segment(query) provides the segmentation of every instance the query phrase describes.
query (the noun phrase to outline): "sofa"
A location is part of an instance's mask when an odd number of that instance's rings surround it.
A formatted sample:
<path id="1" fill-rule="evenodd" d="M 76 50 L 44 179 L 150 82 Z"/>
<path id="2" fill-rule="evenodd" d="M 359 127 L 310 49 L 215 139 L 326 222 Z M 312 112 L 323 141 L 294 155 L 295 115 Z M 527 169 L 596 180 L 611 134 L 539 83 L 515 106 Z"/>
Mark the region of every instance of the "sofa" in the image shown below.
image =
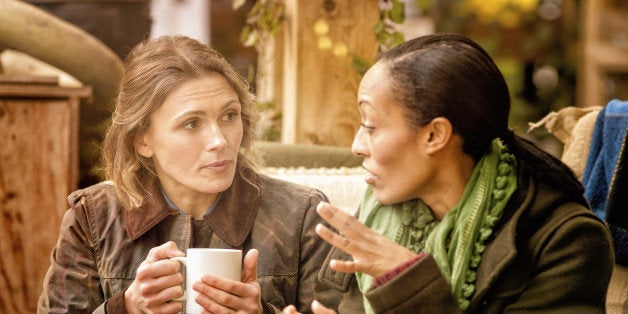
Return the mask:
<path id="1" fill-rule="evenodd" d="M 261 172 L 269 176 L 282 179 L 318 189 L 325 193 L 332 204 L 351 214 L 355 213 L 358 207 L 367 184 L 364 181 L 365 170 L 361 166 L 362 158 L 353 155 L 348 147 L 300 144 L 285 144 L 277 142 L 263 141 L 258 141 L 255 146 L 262 156 L 263 167 Z"/>

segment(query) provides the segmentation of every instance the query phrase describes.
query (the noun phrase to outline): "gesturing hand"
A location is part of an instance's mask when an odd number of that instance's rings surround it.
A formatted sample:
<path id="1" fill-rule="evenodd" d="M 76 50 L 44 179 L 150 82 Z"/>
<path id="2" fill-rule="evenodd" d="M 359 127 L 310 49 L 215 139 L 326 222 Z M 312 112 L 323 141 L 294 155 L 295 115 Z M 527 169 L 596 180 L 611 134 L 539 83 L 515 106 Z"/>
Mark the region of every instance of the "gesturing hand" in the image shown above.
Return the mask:
<path id="1" fill-rule="evenodd" d="M 248 251 L 244 259 L 244 264 L 242 273 L 241 282 L 208 275 L 203 276 L 200 281 L 193 284 L 193 289 L 199 293 L 195 300 L 200 305 L 209 313 L 262 313 L 263 309 L 261 303 L 261 288 L 257 280 L 257 270 L 258 252 L 255 248 Z"/>
<path id="2" fill-rule="evenodd" d="M 327 308 L 324 306 L 319 302 L 315 300 L 312 303 L 311 307 L 312 311 L 313 314 L 336 314 L 336 312 L 332 309 Z M 289 305 L 283 309 L 282 314 L 300 314 L 294 305 Z"/>
<path id="3" fill-rule="evenodd" d="M 176 256 L 184 256 L 185 254 L 179 250 L 174 242 L 170 241 L 160 246 L 151 249 L 146 258 L 138 268 L 135 279 L 126 291 L 124 295 L 124 304 L 125 308 L 128 313 L 175 313 L 182 310 L 182 302 L 168 302 L 182 296 L 183 292 L 181 285 L 183 281 L 182 275 L 178 272 L 180 268 L 179 262 L 169 259 Z"/>
<path id="4" fill-rule="evenodd" d="M 321 224 L 316 225 L 316 233 L 323 239 L 332 245 L 351 255 L 353 259 L 352 261 L 344 261 L 334 260 L 330 261 L 330 267 L 336 271 L 347 272 L 360 272 L 376 277 L 384 274 L 388 271 L 408 260 L 412 259 L 417 254 L 410 250 L 392 241 L 369 228 L 350 215 L 326 202 L 321 202 L 317 207 L 318 214 L 332 226 L 337 229 L 339 233 L 333 231 Z"/>

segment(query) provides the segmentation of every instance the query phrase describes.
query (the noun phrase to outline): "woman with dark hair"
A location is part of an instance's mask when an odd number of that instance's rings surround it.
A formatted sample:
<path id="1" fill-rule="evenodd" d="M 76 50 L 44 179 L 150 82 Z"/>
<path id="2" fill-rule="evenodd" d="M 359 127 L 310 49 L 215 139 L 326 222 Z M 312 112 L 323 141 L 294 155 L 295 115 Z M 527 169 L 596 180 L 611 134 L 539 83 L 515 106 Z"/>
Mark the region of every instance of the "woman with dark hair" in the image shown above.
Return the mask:
<path id="1" fill-rule="evenodd" d="M 195 301 L 209 312 L 273 313 L 289 304 L 298 304 L 300 310 L 307 311 L 314 295 L 335 302 L 336 297 L 317 290 L 317 273 L 331 246 L 315 235 L 314 227 L 322 221 L 313 209 L 315 205 L 328 199 L 322 192 L 258 174 L 252 146 L 258 116 L 247 84 L 218 52 L 195 40 L 181 36 L 165 36 L 140 43 L 128 54 L 126 71 L 120 85 L 111 124 L 104 139 L 103 152 L 107 181 L 75 192 L 69 196 L 70 208 L 64 217 L 58 242 L 51 255 L 51 261 L 38 306 L 38 313 L 128 312 L 133 313 L 175 313 L 182 310 L 181 302 L 176 301 L 183 293 L 179 262 L 169 258 L 182 255 L 188 247 L 238 248 L 245 252 L 241 282 L 207 275 L 192 286 L 199 294 Z"/>
<path id="2" fill-rule="evenodd" d="M 352 145 L 353 154 L 363 157 L 363 167 L 368 171 L 365 180 L 369 185 L 356 219 L 327 203 L 320 203 L 317 212 L 338 231 L 319 225 L 315 229 L 321 237 L 334 246 L 319 274 L 320 279 L 345 294 L 338 310 L 342 313 L 502 313 L 506 312 L 575 313 L 603 312 L 605 295 L 613 264 L 613 255 L 607 227 L 589 209 L 580 183 L 567 166 L 508 129 L 509 95 L 505 81 L 489 55 L 477 44 L 464 36 L 453 34 L 435 34 L 408 41 L 384 54 L 364 76 L 359 87 L 358 104 L 362 122 Z M 324 307 L 324 302 L 313 302 L 312 309 L 318 313 L 334 312 Z M 287 306 L 284 313 L 293 313 L 295 309 Z"/>

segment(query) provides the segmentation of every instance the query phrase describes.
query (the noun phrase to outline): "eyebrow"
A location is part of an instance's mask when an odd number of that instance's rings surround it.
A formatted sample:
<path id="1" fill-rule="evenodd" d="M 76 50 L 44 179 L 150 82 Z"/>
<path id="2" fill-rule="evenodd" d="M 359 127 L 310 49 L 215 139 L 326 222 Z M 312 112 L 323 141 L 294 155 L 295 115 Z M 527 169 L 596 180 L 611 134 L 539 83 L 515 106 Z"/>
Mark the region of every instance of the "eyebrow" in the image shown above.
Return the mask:
<path id="1" fill-rule="evenodd" d="M 206 112 L 202 110 L 193 110 L 191 111 L 184 111 L 173 117 L 173 120 L 177 120 L 183 117 L 190 115 L 196 115 L 205 116 Z M 241 108 L 241 103 L 236 99 L 232 99 L 234 100 L 230 100 L 223 105 L 220 109 L 220 110 L 224 110 L 228 108 L 234 104 L 238 104 Z"/>

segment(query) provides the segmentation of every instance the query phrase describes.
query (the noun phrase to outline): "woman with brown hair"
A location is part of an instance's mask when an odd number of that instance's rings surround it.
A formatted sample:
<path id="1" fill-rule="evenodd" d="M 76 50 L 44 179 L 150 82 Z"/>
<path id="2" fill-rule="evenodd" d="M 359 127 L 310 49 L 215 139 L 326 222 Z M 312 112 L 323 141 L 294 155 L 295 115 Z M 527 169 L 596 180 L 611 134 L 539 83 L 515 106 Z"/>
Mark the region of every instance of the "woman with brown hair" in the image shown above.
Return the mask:
<path id="1" fill-rule="evenodd" d="M 258 119 L 247 84 L 218 52 L 190 38 L 179 36 L 165 36 L 141 43 L 132 50 L 126 60 L 126 71 L 121 82 L 111 123 L 104 141 L 103 153 L 108 181 L 76 191 L 69 196 L 70 207 L 63 220 L 59 240 L 51 255 L 51 262 L 38 307 L 39 313 L 56 312 L 73 313 L 98 311 L 140 313 L 145 312 L 174 313 L 182 310 L 181 302 L 176 301 L 183 293 L 179 262 L 170 259 L 193 247 L 237 248 L 245 252 L 241 282 L 207 275 L 192 288 L 199 294 L 195 301 L 209 312 L 272 313 L 288 304 L 297 304 L 306 312 L 314 296 L 334 302 L 335 297 L 317 290 L 317 273 L 330 247 L 315 234 L 313 227 L 322 222 L 314 210 L 315 205 L 328 199 L 322 192 L 265 176 L 257 173 L 252 148 L 255 126 Z"/>

